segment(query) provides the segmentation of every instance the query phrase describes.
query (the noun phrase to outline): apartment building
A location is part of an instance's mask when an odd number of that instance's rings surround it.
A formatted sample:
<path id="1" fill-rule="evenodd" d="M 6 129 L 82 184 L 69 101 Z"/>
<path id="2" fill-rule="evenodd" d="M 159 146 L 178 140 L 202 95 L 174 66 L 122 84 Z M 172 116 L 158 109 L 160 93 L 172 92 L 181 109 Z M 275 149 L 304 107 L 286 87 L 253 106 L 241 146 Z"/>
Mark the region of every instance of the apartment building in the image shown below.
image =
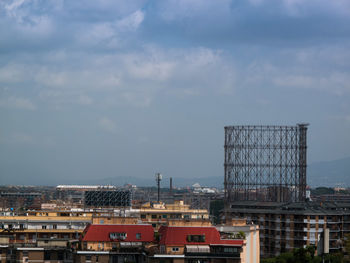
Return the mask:
<path id="1" fill-rule="evenodd" d="M 174 204 L 165 204 L 161 202 L 157 203 L 153 203 L 149 202 L 141 206 L 139 211 L 142 222 L 151 224 L 155 229 L 159 229 L 161 225 L 166 225 L 167 221 L 175 219 L 186 220 L 191 221 L 189 220 L 194 220 L 209 221 L 209 215 L 208 210 L 204 209 L 191 209 L 189 205 L 185 205 L 183 201 L 174 201 Z"/>
<path id="2" fill-rule="evenodd" d="M 331 254 L 341 251 L 344 246 L 344 238 L 346 234 L 350 233 L 350 203 L 334 203 L 330 202 L 324 203 L 311 202 L 295 203 L 286 203 L 266 202 L 244 201 L 232 203 L 228 209 L 226 215 L 235 218 L 246 218 L 248 222 L 253 222 L 260 226 L 260 250 L 261 256 L 266 257 L 275 256 L 281 253 L 293 250 L 295 248 L 300 248 L 309 245 L 315 245 L 320 253 L 323 253 L 324 238 Z M 324 234 L 329 231 L 329 236 Z"/>
<path id="3" fill-rule="evenodd" d="M 214 227 L 201 227 L 183 226 L 179 227 L 169 226 L 161 226 L 159 230 L 160 241 L 159 242 L 159 253 L 154 254 L 151 258 L 149 262 L 182 263 L 186 262 L 190 263 L 229 262 L 247 262 L 241 257 L 245 254 L 242 253 L 245 243 L 243 239 L 223 239 L 220 235 L 219 231 Z"/>
<path id="4" fill-rule="evenodd" d="M 256 263 L 260 263 L 260 243 L 259 230 L 259 226 L 251 223 L 247 224 L 245 219 L 237 220 L 229 220 L 224 224 L 215 226 L 219 232 L 222 237 L 228 237 L 235 236 L 241 237 L 245 239 L 245 245 L 243 248 L 241 259 L 242 257 L 242 262 Z"/>
<path id="5" fill-rule="evenodd" d="M 69 211 L 32 211 L 20 216 L 13 214 L 0 216 L 0 235 L 1 255 L 3 262 L 16 262 L 20 261 L 31 262 L 45 261 L 50 262 L 72 262 L 70 250 L 78 245 L 80 235 L 92 219 L 91 214 L 81 213 L 76 214 Z"/>

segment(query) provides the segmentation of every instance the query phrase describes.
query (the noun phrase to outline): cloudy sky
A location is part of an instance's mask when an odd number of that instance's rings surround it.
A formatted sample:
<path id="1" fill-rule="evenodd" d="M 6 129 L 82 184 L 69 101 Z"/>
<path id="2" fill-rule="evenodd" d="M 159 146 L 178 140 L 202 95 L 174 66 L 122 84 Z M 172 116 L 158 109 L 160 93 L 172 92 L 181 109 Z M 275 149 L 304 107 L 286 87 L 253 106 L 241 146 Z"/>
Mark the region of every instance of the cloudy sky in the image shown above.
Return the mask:
<path id="1" fill-rule="evenodd" d="M 300 122 L 310 122 L 308 137 L 308 163 L 350 157 L 350 0 L 161 0 L 157 1 L 137 0 L 124 1 L 120 0 L 0 0 L 0 184 L 49 184 L 79 182 L 83 184 L 85 180 L 118 176 L 153 177 L 155 172 L 161 172 L 167 177 L 196 177 L 223 176 L 224 140 L 224 126 L 243 124 L 273 124 L 294 125 Z"/>

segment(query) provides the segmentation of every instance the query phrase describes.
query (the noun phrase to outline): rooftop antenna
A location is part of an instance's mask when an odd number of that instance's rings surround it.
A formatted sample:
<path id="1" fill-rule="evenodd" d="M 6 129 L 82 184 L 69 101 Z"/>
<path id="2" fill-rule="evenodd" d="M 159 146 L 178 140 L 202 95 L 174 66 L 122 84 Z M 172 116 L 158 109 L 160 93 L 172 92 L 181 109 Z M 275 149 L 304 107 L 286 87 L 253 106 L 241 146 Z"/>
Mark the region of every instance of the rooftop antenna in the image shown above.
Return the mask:
<path id="1" fill-rule="evenodd" d="M 157 183 L 158 191 L 158 204 L 160 200 L 160 182 L 162 179 L 162 175 L 161 173 L 157 173 L 156 172 L 155 177 Z"/>

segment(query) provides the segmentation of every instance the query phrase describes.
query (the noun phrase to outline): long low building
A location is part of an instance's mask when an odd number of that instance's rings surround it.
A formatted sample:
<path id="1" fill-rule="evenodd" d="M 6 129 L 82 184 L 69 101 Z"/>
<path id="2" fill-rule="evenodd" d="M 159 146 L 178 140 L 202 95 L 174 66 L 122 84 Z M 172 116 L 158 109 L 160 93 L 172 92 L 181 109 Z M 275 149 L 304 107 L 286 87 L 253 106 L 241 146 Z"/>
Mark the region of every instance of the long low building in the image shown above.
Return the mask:
<path id="1" fill-rule="evenodd" d="M 51 212 L 37 212 L 43 215 L 14 216 L 0 216 L 0 236 L 6 236 L 10 237 L 9 242 L 18 244 L 21 243 L 35 243 L 37 239 L 48 238 L 78 239 L 80 235 L 88 224 L 92 222 L 92 216 L 88 214 L 77 216 L 73 216 L 68 213 L 64 216 L 57 216 L 57 213 Z"/>

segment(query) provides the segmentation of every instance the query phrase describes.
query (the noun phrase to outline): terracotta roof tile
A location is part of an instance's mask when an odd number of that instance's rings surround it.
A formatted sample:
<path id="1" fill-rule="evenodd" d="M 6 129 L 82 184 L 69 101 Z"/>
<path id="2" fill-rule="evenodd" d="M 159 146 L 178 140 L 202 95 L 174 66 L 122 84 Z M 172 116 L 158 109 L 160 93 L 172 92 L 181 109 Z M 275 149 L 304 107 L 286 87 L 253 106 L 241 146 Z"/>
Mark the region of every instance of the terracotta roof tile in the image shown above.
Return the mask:
<path id="1" fill-rule="evenodd" d="M 242 246 L 244 242 L 243 240 L 224 240 L 220 238 L 220 234 L 215 227 L 175 227 L 163 226 L 159 229 L 159 233 L 161 238 L 159 243 L 163 245 L 229 245 Z M 205 235 L 205 242 L 190 242 L 186 239 L 188 235 Z"/>
<path id="2" fill-rule="evenodd" d="M 131 242 L 152 242 L 154 239 L 154 233 L 153 229 L 151 225 L 98 225 L 90 224 L 84 231 L 84 235 L 81 241 L 89 241 L 106 242 L 113 241 L 108 234 L 113 233 L 127 233 L 126 239 L 120 241 Z M 141 233 L 141 238 L 137 240 L 136 234 Z"/>

